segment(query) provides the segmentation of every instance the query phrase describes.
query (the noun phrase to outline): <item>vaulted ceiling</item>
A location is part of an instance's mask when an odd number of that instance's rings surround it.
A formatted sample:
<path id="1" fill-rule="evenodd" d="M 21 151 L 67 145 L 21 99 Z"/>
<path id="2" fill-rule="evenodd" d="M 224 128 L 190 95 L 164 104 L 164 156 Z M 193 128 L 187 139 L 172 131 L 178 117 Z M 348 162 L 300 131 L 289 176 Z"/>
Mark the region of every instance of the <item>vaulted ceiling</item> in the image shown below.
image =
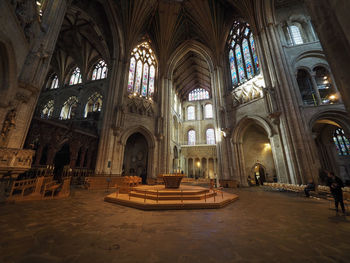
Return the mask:
<path id="1" fill-rule="evenodd" d="M 211 92 L 211 81 L 209 68 L 207 63 L 201 55 L 192 51 L 183 56 L 177 64 L 173 76 L 174 84 L 180 98 L 182 99 L 186 99 L 189 92 L 194 89 L 199 88 L 203 88 L 210 92 Z"/>

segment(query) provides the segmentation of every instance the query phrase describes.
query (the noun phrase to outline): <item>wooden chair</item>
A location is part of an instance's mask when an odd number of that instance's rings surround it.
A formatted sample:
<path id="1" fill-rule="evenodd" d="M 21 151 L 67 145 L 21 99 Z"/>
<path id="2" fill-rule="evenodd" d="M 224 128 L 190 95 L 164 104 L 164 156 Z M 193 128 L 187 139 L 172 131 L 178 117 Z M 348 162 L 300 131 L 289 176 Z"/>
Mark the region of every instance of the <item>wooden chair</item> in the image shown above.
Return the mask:
<path id="1" fill-rule="evenodd" d="M 55 181 L 51 181 L 49 182 L 44 185 L 44 189 L 42 193 L 42 197 L 43 199 L 45 198 L 47 193 L 51 193 L 51 196 L 49 197 L 53 198 L 55 193 L 57 190 L 61 185 L 59 184 Z"/>

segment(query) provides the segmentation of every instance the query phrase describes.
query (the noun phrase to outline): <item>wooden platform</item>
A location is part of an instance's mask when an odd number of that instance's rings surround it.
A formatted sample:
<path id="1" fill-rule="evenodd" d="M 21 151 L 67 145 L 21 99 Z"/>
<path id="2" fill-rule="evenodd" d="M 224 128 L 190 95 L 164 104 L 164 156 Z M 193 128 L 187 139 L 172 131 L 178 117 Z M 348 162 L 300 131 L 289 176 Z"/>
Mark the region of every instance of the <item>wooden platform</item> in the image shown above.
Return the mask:
<path id="1" fill-rule="evenodd" d="M 167 189 L 162 185 L 157 185 L 153 186 L 140 186 L 133 188 L 129 194 L 121 194 L 116 192 L 109 195 L 104 198 L 104 201 L 144 210 L 159 210 L 182 209 L 208 209 L 221 208 L 237 200 L 238 200 L 238 195 L 232 194 L 222 191 L 211 190 L 207 188 L 196 186 L 181 185 L 180 189 Z"/>

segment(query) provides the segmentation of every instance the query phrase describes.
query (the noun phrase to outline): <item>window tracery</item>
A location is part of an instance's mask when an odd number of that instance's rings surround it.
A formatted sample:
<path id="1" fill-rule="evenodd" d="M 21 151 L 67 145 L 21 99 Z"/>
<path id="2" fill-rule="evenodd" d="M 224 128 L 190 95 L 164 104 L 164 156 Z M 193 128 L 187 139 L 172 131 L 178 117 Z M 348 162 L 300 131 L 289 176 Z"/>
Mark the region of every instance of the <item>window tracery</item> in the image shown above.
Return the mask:
<path id="1" fill-rule="evenodd" d="M 54 107 L 54 100 L 51 100 L 47 102 L 43 108 L 41 112 L 41 118 L 51 118 L 53 113 Z"/>
<path id="2" fill-rule="evenodd" d="M 188 96 L 189 101 L 196 101 L 200 100 L 209 99 L 209 92 L 206 90 L 202 88 L 198 88 L 193 90 L 189 93 L 189 98 Z"/>
<path id="3" fill-rule="evenodd" d="M 252 78 L 260 73 L 260 67 L 255 46 L 255 44 L 252 32 L 249 26 L 249 24 L 236 21 L 233 25 L 229 35 L 228 46 L 229 44 L 229 59 L 231 75 L 231 78 L 233 86 L 238 86 Z"/>
<path id="4" fill-rule="evenodd" d="M 345 135 L 344 130 L 340 128 L 339 128 L 337 129 L 336 129 L 333 135 L 333 140 L 337 150 L 339 156 L 346 156 L 350 155 L 350 144 L 349 140 Z"/>
<path id="5" fill-rule="evenodd" d="M 206 143 L 210 145 L 211 145 L 215 144 L 215 133 L 213 128 L 210 128 L 206 130 Z"/>
<path id="6" fill-rule="evenodd" d="M 195 130 L 189 130 L 188 133 L 188 145 L 195 145 L 196 141 L 196 134 Z"/>
<path id="7" fill-rule="evenodd" d="M 85 118 L 88 117 L 88 113 L 93 112 L 100 112 L 102 109 L 102 95 L 96 92 L 90 96 L 87 103 L 85 107 L 85 111 L 84 116 Z"/>
<path id="8" fill-rule="evenodd" d="M 292 25 L 288 27 L 288 31 L 290 35 L 290 39 L 291 38 L 294 45 L 299 45 L 304 43 L 304 41 L 302 37 L 301 32 L 298 26 L 296 25 Z"/>
<path id="9" fill-rule="evenodd" d="M 205 107 L 205 118 L 208 119 L 213 118 L 213 111 L 212 104 L 206 104 Z"/>
<path id="10" fill-rule="evenodd" d="M 80 69 L 79 67 L 76 67 L 72 73 L 70 79 L 69 85 L 75 85 L 81 83 L 82 83 L 82 78 L 81 74 Z"/>
<path id="11" fill-rule="evenodd" d="M 96 80 L 103 79 L 107 78 L 107 74 L 108 70 L 107 65 L 104 60 L 100 60 L 94 67 L 92 74 L 92 80 Z"/>
<path id="12" fill-rule="evenodd" d="M 187 119 L 190 120 L 195 120 L 195 107 L 193 106 L 188 106 L 187 109 Z"/>
<path id="13" fill-rule="evenodd" d="M 129 94 L 139 95 L 142 97 L 147 97 L 151 98 L 153 96 L 155 85 L 156 61 L 154 54 L 148 43 L 144 42 L 132 50 L 131 55 L 128 80 L 128 85 L 127 89 Z"/>
<path id="14" fill-rule="evenodd" d="M 50 78 L 50 82 L 51 81 L 49 85 L 50 85 L 49 88 L 50 89 L 57 89 L 58 87 L 58 76 L 57 74 L 53 74 Z"/>
<path id="15" fill-rule="evenodd" d="M 77 107 L 78 101 L 77 97 L 73 96 L 71 97 L 69 97 L 69 98 L 64 104 L 61 110 L 60 117 L 60 118 L 64 120 L 68 119 L 72 119 L 75 115 L 75 112 Z"/>

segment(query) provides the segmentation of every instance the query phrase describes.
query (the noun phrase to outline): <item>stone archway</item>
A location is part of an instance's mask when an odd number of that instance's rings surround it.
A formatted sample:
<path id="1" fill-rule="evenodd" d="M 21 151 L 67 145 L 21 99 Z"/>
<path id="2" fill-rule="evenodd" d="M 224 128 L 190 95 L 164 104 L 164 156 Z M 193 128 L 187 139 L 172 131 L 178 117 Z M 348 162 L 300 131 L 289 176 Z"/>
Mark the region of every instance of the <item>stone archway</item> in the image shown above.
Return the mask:
<path id="1" fill-rule="evenodd" d="M 350 183 L 350 146 L 343 140 L 347 140 L 347 143 L 350 139 L 349 134 L 346 127 L 340 124 L 336 119 L 324 118 L 320 118 L 313 123 L 312 130 L 314 140 L 317 154 L 318 156 L 320 168 L 332 171 L 337 175 L 345 182 Z M 320 172 L 318 180 L 320 184 L 326 184 L 326 178 L 322 177 Z M 344 142 L 344 145 L 341 145 L 341 142 Z"/>
<path id="2" fill-rule="evenodd" d="M 269 123 L 260 117 L 256 116 L 250 116 L 242 119 L 237 125 L 232 138 L 236 163 L 237 179 L 240 180 L 241 184 L 247 186 L 249 185 L 249 178 L 253 176 L 251 168 L 258 163 L 265 167 L 265 180 L 272 182 L 278 175 L 279 181 L 288 182 L 286 171 L 286 164 L 284 161 L 284 156 L 280 144 L 279 136 L 272 129 Z"/>
<path id="3" fill-rule="evenodd" d="M 125 177 L 126 176 L 137 176 L 142 177 L 142 182 L 145 184 L 147 180 L 147 173 L 149 153 L 149 149 L 147 141 L 145 137 L 141 133 L 137 132 L 129 136 L 126 142 L 124 150 L 123 167 Z"/>

